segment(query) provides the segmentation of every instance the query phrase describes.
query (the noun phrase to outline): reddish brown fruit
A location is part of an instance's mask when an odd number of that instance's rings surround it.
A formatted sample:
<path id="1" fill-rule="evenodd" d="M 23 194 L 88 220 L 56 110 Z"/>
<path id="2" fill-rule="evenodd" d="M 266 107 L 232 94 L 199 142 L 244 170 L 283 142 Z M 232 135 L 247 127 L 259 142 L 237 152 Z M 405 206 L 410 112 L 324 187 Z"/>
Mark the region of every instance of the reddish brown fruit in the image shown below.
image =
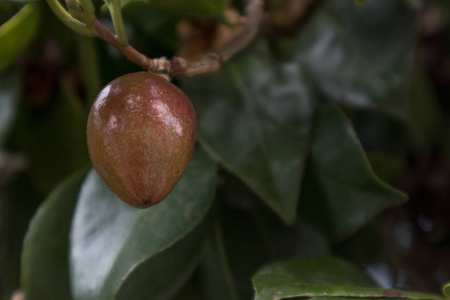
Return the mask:
<path id="1" fill-rule="evenodd" d="M 97 97 L 89 115 L 87 127 L 87 138 L 90 157 L 94 167 L 100 176 L 112 191 L 120 198 L 132 206 L 140 208 L 145 208 L 157 204 L 165 198 L 173 188 L 184 172 L 191 158 L 195 144 L 196 122 L 195 112 L 190 101 L 180 89 L 159 76 L 146 72 L 139 72 L 122 76 L 107 84 Z"/>

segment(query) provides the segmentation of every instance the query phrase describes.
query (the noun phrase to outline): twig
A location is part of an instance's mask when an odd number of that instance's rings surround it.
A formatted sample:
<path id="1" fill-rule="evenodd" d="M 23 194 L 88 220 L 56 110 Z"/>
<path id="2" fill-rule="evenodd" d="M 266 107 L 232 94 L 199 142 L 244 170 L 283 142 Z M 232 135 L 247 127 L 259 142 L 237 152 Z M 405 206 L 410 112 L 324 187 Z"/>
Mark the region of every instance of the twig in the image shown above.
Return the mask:
<path id="1" fill-rule="evenodd" d="M 188 62 L 182 58 L 178 57 L 174 57 L 172 60 L 170 74 L 173 76 L 179 75 L 180 76 L 191 76 L 199 74 L 207 73 L 216 71 L 222 63 L 228 60 L 237 53 L 247 46 L 254 38 L 258 32 L 260 23 L 263 13 L 263 3 L 259 0 L 250 1 L 246 8 L 246 14 L 247 20 L 246 25 L 242 33 L 222 48 L 216 52 L 207 54 L 202 60 L 195 62 Z"/>
<path id="2" fill-rule="evenodd" d="M 146 70 L 153 71 L 157 71 L 158 67 L 155 61 L 151 59 L 140 53 L 131 46 L 130 45 L 126 46 L 122 46 L 118 41 L 117 37 L 106 28 L 97 20 L 95 20 L 92 25 L 92 28 L 96 36 L 100 38 L 115 48 L 127 57 L 128 59 L 142 68 Z"/>
<path id="3" fill-rule="evenodd" d="M 168 77 L 177 76 L 189 76 L 206 73 L 213 72 L 219 68 L 221 64 L 229 59 L 235 54 L 244 48 L 253 40 L 257 33 L 259 28 L 259 24 L 263 14 L 263 4 L 261 0 L 251 0 L 246 8 L 246 13 L 247 19 L 246 26 L 241 34 L 232 41 L 216 52 L 205 55 L 202 60 L 194 62 L 189 62 L 184 59 L 179 57 L 175 57 L 171 60 L 166 59 L 165 57 L 157 59 L 151 59 L 140 53 L 132 47 L 128 45 L 124 46 L 119 43 L 117 36 L 112 33 L 107 29 L 97 20 L 93 21 L 92 28 L 96 35 L 103 40 L 111 45 L 127 57 L 131 61 L 147 71 L 159 73 Z"/>

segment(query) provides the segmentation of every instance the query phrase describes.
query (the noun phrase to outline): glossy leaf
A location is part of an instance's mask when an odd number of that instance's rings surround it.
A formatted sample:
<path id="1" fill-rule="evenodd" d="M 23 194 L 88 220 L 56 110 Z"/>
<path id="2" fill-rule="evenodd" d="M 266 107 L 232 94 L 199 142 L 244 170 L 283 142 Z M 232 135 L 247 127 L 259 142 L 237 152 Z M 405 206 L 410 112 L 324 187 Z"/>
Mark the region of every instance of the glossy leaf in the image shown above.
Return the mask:
<path id="1" fill-rule="evenodd" d="M 364 299 L 368 298 L 413 299 L 419 299 L 423 300 L 428 299 L 443 299 L 442 297 L 434 295 L 417 293 L 397 290 L 385 290 L 373 287 L 373 283 L 364 273 L 354 266 L 342 260 L 331 257 L 324 258 L 296 259 L 279 262 L 269 265 L 258 271 L 253 278 L 253 282 L 255 290 L 255 300 L 274 300 L 298 297 L 311 297 L 316 300 L 333 299 L 340 299 L 355 298 Z"/>
<path id="2" fill-rule="evenodd" d="M 216 169 L 215 164 L 204 155 L 196 152 L 187 170 L 172 192 L 162 203 L 145 210 L 134 209 L 118 199 L 104 184 L 94 171 L 88 175 L 82 187 L 72 226 L 70 259 L 71 269 L 71 287 L 76 300 L 129 299 L 131 293 L 134 299 L 165 299 L 174 294 L 188 278 L 199 259 L 208 224 L 205 218 L 213 198 Z"/>
<path id="3" fill-rule="evenodd" d="M 349 236 L 373 217 L 386 208 L 402 203 L 406 200 L 406 196 L 383 182 L 374 174 L 349 121 L 336 105 L 324 105 L 318 110 L 315 122 L 310 162 L 306 172 L 307 175 L 303 184 L 304 186 L 299 205 L 299 211 L 301 215 L 316 224 L 334 240 L 341 239 Z"/>
<path id="4" fill-rule="evenodd" d="M 181 86 L 193 103 L 197 113 L 198 125 L 198 139 L 204 148 L 217 160 L 244 182 L 258 195 L 288 224 L 294 223 L 301 181 L 309 144 L 312 109 L 312 96 L 306 83 L 307 77 L 295 63 L 276 64 L 265 43 L 260 43 L 238 58 L 223 65 L 218 72 L 183 80 Z"/>
<path id="5" fill-rule="evenodd" d="M 59 185 L 50 195 L 46 201 L 42 204 L 31 222 L 29 229 L 25 238 L 22 256 L 21 283 L 24 290 L 29 300 L 71 300 L 69 281 L 69 264 L 68 260 L 69 242 L 69 234 L 71 221 L 80 188 L 87 171 L 80 171 Z"/>
<path id="6" fill-rule="evenodd" d="M 6 69 L 17 57 L 30 42 L 36 33 L 39 27 L 40 15 L 40 3 L 28 3 L 16 14 L 9 20 L 0 26 L 0 71 Z"/>
<path id="7" fill-rule="evenodd" d="M 410 70 L 412 54 L 415 46 L 416 28 L 415 22 L 416 12 L 408 8 L 403 0 L 383 0 L 371 1 L 363 5 L 355 5 L 352 1 L 343 0 L 339 1 L 329 1 L 315 14 L 306 27 L 299 32 L 297 43 L 294 47 L 298 61 L 307 67 L 320 91 L 325 96 L 334 101 L 358 108 L 368 108 L 384 111 L 396 116 L 405 118 L 407 105 L 406 98 L 406 85 L 407 75 Z"/>
<path id="8" fill-rule="evenodd" d="M 133 7 L 143 9 L 158 9 L 170 12 L 185 17 L 208 18 L 214 18 L 221 19 L 227 4 L 227 0 L 193 0 L 189 1 L 169 0 L 121 0 L 124 9 L 133 9 Z M 134 1 L 137 5 L 133 5 Z M 131 5 L 127 5 L 129 2 Z"/>

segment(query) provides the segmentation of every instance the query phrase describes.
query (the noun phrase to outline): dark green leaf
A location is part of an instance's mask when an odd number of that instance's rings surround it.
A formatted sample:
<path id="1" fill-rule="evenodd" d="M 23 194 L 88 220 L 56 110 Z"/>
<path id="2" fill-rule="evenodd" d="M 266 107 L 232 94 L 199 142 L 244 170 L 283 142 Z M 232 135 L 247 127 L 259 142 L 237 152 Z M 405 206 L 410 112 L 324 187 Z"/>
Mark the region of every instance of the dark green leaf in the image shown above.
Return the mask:
<path id="1" fill-rule="evenodd" d="M 305 28 L 300 31 L 296 47 L 297 58 L 302 64 L 306 65 L 321 93 L 328 98 L 334 101 L 355 107 L 381 110 L 400 117 L 406 117 L 406 92 L 405 87 L 406 77 L 411 65 L 411 59 L 415 44 L 416 30 L 415 19 L 417 14 L 406 6 L 403 0 L 383 0 L 371 1 L 364 5 L 356 5 L 351 1 L 328 1 L 324 7 L 318 11 Z"/>
<path id="2" fill-rule="evenodd" d="M 395 290 L 386 290 L 374 288 L 372 282 L 364 273 L 354 266 L 342 260 L 331 257 L 324 258 L 304 259 L 296 259 L 275 263 L 266 267 L 259 271 L 253 278 L 253 282 L 255 290 L 255 300 L 274 300 L 297 297 L 311 297 L 316 300 L 321 299 L 321 300 L 338 297 L 353 298 L 389 298 L 394 299 L 398 298 L 405 299 L 443 299 L 442 297 L 428 294 L 424 294 Z"/>
<path id="3" fill-rule="evenodd" d="M 216 220 L 213 225 L 213 229 L 208 239 L 203 253 L 198 272 L 201 283 L 202 292 L 205 299 L 226 300 L 238 300 L 239 298 L 237 294 L 232 275 L 229 266 L 221 228 L 218 220 Z"/>
<path id="4" fill-rule="evenodd" d="M 188 1 L 170 0 L 121 0 L 124 9 L 133 9 L 133 7 L 142 9 L 151 10 L 158 9 L 166 11 L 186 17 L 201 18 L 212 18 L 221 19 L 227 4 L 227 0 L 192 0 Z M 131 4 L 136 1 L 136 5 L 126 5 L 129 3 Z"/>
<path id="5" fill-rule="evenodd" d="M 70 256 L 72 289 L 75 300 L 129 299 L 131 293 L 134 299 L 165 299 L 173 295 L 188 278 L 199 259 L 208 224 L 205 218 L 213 198 L 216 173 L 216 165 L 204 155 L 196 152 L 185 174 L 168 197 L 162 203 L 145 210 L 134 209 L 118 199 L 104 184 L 95 172 L 91 172 L 83 184 L 72 227 Z"/>
<path id="6" fill-rule="evenodd" d="M 28 3 L 16 14 L 9 20 L 0 26 L 0 72 L 9 66 L 30 42 L 39 28 L 40 14 L 40 3 Z"/>
<path id="7" fill-rule="evenodd" d="M 389 207 L 402 203 L 406 200 L 406 196 L 384 183 L 374 174 L 349 121 L 343 113 L 335 105 L 323 105 L 318 111 L 314 129 L 312 150 L 310 162 L 303 185 L 304 186 L 299 205 L 301 215 L 315 223 L 327 233 L 334 240 L 348 237 L 378 213 Z"/>
<path id="8" fill-rule="evenodd" d="M 94 38 L 80 35 L 76 35 L 77 43 L 78 56 L 83 80 L 86 92 L 85 100 L 86 104 L 86 112 L 88 113 L 97 95 L 100 91 L 102 87 L 100 74 L 100 70 L 98 52 L 97 45 Z"/>
<path id="9" fill-rule="evenodd" d="M 354 0 L 356 4 L 362 4 L 367 2 L 371 0 Z"/>
<path id="10" fill-rule="evenodd" d="M 236 287 L 242 299 L 250 299 L 253 293 L 251 278 L 256 271 L 266 264 L 275 260 L 284 259 L 300 256 L 328 255 L 329 251 L 329 246 L 325 237 L 314 227 L 299 218 L 293 226 L 286 227 L 283 222 L 237 179 L 224 177 L 224 183 L 218 190 L 219 201 L 224 204 L 220 211 L 225 247 Z"/>
<path id="11" fill-rule="evenodd" d="M 208 300 L 208 298 L 204 298 L 198 286 L 198 281 L 196 280 L 196 276 L 194 275 L 189 282 L 182 287 L 175 296 L 170 299 L 173 300 Z"/>
<path id="12" fill-rule="evenodd" d="M 8 176 L 8 172 L 3 164 L 12 162 L 18 158 L 9 153 L 9 157 L 5 157 L 5 153 L 0 152 L 0 175 L 0 214 L 0 242 L 1 246 L 0 257 L 0 299 L 10 299 L 12 292 L 20 288 L 20 263 L 23 240 L 30 221 L 41 199 L 32 186 L 25 174 L 21 173 Z"/>
<path id="13" fill-rule="evenodd" d="M 30 163 L 29 168 L 30 176 L 37 189 L 45 194 L 52 190 L 61 180 L 81 167 L 89 164 L 89 160 L 86 143 L 86 136 L 85 132 L 87 115 L 81 103 L 81 101 L 76 95 L 72 87 L 65 82 L 62 82 L 62 90 L 52 104 L 44 110 L 34 109 L 23 105 L 21 125 L 18 136 L 20 147 L 27 153 Z"/>
<path id="14" fill-rule="evenodd" d="M 70 294 L 68 253 L 69 247 L 69 234 L 71 221 L 76 201 L 77 201 L 80 188 L 87 171 L 81 171 L 68 179 L 58 186 L 55 190 L 41 206 L 34 217 L 31 223 L 24 242 L 22 257 L 21 282 L 28 300 L 68 300 L 72 299 Z"/>
<path id="15" fill-rule="evenodd" d="M 389 182 L 393 182 L 401 176 L 404 172 L 408 166 L 406 154 L 402 155 L 396 155 L 388 154 L 380 152 L 371 152 L 366 154 L 367 155 L 374 172 L 378 177 L 384 181 Z"/>
<path id="16" fill-rule="evenodd" d="M 311 93 L 305 83 L 307 77 L 294 63 L 284 64 L 277 64 L 272 57 L 266 45 L 260 43 L 238 58 L 227 63 L 217 72 L 182 81 L 182 87 L 195 106 L 198 120 L 198 139 L 203 147 L 217 160 L 243 181 L 273 209 L 287 224 L 292 224 L 295 220 L 297 204 L 305 160 L 308 152 L 313 101 Z"/>

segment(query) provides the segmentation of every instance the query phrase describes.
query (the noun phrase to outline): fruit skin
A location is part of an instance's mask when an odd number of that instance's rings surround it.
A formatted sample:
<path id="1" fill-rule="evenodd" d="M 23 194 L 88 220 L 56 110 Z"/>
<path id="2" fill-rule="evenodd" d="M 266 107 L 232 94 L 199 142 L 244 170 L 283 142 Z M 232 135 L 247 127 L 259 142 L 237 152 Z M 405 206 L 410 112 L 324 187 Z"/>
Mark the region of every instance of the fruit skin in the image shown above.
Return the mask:
<path id="1" fill-rule="evenodd" d="M 196 118 L 194 109 L 190 101 L 180 89 L 157 75 L 147 72 L 138 72 L 122 76 L 108 83 L 98 95 L 90 111 L 87 127 L 87 138 L 89 154 L 93 165 L 99 175 L 107 185 L 118 197 L 132 206 L 140 208 L 146 208 L 161 202 L 171 191 L 184 172 L 192 156 L 195 143 L 196 125 Z"/>

